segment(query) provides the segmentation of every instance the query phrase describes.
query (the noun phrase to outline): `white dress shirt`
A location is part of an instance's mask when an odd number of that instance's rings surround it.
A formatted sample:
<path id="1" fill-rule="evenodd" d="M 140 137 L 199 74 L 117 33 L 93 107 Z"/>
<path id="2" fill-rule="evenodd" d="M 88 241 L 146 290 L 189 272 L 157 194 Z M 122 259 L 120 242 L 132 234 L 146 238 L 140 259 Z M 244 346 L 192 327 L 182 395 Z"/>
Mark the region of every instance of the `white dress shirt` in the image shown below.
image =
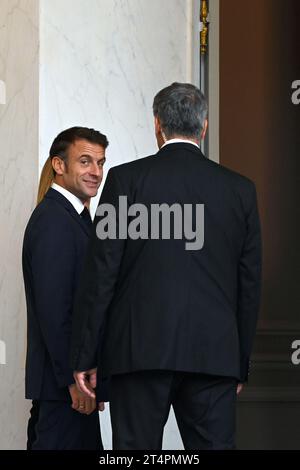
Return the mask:
<path id="1" fill-rule="evenodd" d="M 163 144 L 161 148 L 169 144 L 176 143 L 187 143 L 191 144 L 195 146 L 199 149 L 200 149 L 199 145 L 194 142 L 190 140 L 187 140 L 178 138 L 175 138 L 168 140 Z"/>
<path id="2" fill-rule="evenodd" d="M 72 205 L 78 214 L 80 215 L 84 208 L 85 207 L 81 200 L 78 198 L 72 193 L 61 186 L 55 183 L 52 183 L 51 187 L 55 190 L 62 194 Z"/>

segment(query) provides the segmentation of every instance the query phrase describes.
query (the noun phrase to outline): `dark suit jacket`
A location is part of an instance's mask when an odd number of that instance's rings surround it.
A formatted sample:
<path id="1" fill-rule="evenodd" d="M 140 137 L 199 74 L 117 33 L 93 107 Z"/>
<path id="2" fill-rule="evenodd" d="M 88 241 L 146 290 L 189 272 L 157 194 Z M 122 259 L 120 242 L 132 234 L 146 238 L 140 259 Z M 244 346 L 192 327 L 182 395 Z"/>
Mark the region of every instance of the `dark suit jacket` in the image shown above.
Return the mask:
<path id="1" fill-rule="evenodd" d="M 151 203 L 204 204 L 204 247 L 198 251 L 186 251 L 185 240 L 98 240 L 95 229 L 100 219 L 96 217 L 92 237 L 75 307 L 72 343 L 72 368 L 78 370 L 86 370 L 96 365 L 96 350 L 100 343 L 101 352 L 98 362 L 103 375 L 155 369 L 206 373 L 234 377 L 242 381 L 247 380 L 249 360 L 255 333 L 260 295 L 261 243 L 255 186 L 250 180 L 206 159 L 196 147 L 187 143 L 175 143 L 165 146 L 155 155 L 113 168 L 109 172 L 100 202 L 118 205 L 118 195 L 127 195 L 129 204 L 142 203 L 149 207 Z"/>
<path id="2" fill-rule="evenodd" d="M 90 232 L 88 225 L 83 221 L 70 202 L 62 195 L 54 189 L 50 189 L 43 200 L 34 211 L 29 221 L 25 232 L 23 248 L 23 270 L 28 316 L 26 374 L 26 398 L 50 400 L 71 400 L 67 386 L 74 383 L 72 371 L 69 364 L 70 346 L 71 322 L 74 298 Z"/>

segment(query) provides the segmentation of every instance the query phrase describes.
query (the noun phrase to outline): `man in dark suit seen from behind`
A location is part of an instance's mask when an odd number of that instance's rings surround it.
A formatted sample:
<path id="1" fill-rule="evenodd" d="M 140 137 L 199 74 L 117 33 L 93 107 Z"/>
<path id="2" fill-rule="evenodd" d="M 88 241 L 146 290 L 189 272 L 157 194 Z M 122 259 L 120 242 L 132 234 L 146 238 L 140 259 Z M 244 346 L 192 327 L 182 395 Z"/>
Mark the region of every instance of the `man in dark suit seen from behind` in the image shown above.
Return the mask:
<path id="1" fill-rule="evenodd" d="M 94 383 L 97 366 L 103 376 L 111 376 L 110 405 L 114 449 L 161 449 L 164 426 L 172 404 L 185 449 L 233 449 L 235 445 L 235 422 L 236 396 L 248 378 L 249 360 L 255 334 L 260 299 L 261 242 L 255 185 L 249 179 L 205 158 L 200 149 L 200 142 L 207 132 L 206 101 L 200 90 L 191 84 L 173 83 L 155 95 L 153 106 L 156 136 L 159 149 L 157 154 L 115 167 L 110 170 L 103 190 L 85 265 L 83 279 L 75 306 L 72 342 L 72 363 L 77 384 L 88 396 L 94 396 L 89 382 Z M 116 238 L 103 234 L 103 208 L 116 207 L 117 228 L 127 219 L 122 214 L 118 217 L 120 196 L 126 196 L 128 203 L 128 233 L 136 211 L 159 209 L 166 215 L 169 207 L 169 222 L 182 213 L 183 224 L 190 221 L 196 237 L 192 244 L 188 231 L 183 231 L 181 224 L 174 225 L 173 235 L 166 238 L 166 218 L 162 217 L 158 233 L 149 216 L 151 230 L 140 230 L 140 236 L 121 236 Z M 197 219 L 197 210 L 204 216 Z"/>

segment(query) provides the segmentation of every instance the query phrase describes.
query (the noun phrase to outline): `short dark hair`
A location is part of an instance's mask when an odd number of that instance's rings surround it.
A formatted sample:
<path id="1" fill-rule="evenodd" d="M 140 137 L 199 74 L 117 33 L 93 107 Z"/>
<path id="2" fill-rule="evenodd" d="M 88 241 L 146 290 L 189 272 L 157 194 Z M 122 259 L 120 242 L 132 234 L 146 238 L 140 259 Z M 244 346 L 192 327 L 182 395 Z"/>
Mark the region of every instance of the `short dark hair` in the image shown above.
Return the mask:
<path id="1" fill-rule="evenodd" d="M 205 97 L 197 87 L 188 83 L 178 83 L 176 82 L 158 92 L 154 99 L 153 106 L 153 115 L 159 118 L 162 129 L 168 138 L 177 135 L 199 139 L 207 114 L 207 103 Z"/>
<path id="2" fill-rule="evenodd" d="M 98 131 L 91 128 L 83 127 L 75 126 L 77 127 L 72 127 L 61 132 L 54 140 L 52 144 L 49 152 L 49 156 L 51 159 L 55 156 L 59 156 L 63 161 L 66 161 L 68 156 L 68 150 L 71 144 L 78 140 L 82 139 L 86 140 L 91 143 L 97 144 L 101 146 L 106 149 L 109 143 L 106 136 Z"/>

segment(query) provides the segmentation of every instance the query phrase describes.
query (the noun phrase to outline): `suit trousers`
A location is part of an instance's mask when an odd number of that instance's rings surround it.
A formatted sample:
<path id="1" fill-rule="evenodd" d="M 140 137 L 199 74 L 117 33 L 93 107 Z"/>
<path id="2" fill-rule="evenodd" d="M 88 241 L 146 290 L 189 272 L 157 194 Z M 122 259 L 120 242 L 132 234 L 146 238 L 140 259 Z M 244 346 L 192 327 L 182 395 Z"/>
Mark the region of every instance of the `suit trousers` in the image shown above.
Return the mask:
<path id="1" fill-rule="evenodd" d="M 36 425 L 38 421 L 39 413 L 39 400 L 33 400 L 32 402 L 32 406 L 30 412 L 30 416 L 27 427 L 27 450 L 32 450 L 33 443 L 35 442 L 36 438 Z"/>
<path id="2" fill-rule="evenodd" d="M 235 449 L 235 421 L 237 380 L 233 378 L 206 375 L 198 373 L 193 373 L 166 371 L 142 371 L 111 376 L 110 393 L 110 408 L 113 436 L 113 449 L 120 450 L 160 450 L 162 447 L 163 431 L 172 404 L 181 436 L 185 450 L 200 450 Z"/>
<path id="3" fill-rule="evenodd" d="M 33 437 L 31 433 L 31 442 L 30 444 L 31 450 L 103 450 L 100 429 L 99 415 L 97 409 L 89 415 L 80 414 L 78 411 L 72 409 L 70 402 L 42 400 L 38 402 L 38 417 L 35 417 L 34 442 L 32 442 Z M 35 406 L 37 410 L 37 402 Z M 32 422 L 30 427 L 32 430 Z"/>

